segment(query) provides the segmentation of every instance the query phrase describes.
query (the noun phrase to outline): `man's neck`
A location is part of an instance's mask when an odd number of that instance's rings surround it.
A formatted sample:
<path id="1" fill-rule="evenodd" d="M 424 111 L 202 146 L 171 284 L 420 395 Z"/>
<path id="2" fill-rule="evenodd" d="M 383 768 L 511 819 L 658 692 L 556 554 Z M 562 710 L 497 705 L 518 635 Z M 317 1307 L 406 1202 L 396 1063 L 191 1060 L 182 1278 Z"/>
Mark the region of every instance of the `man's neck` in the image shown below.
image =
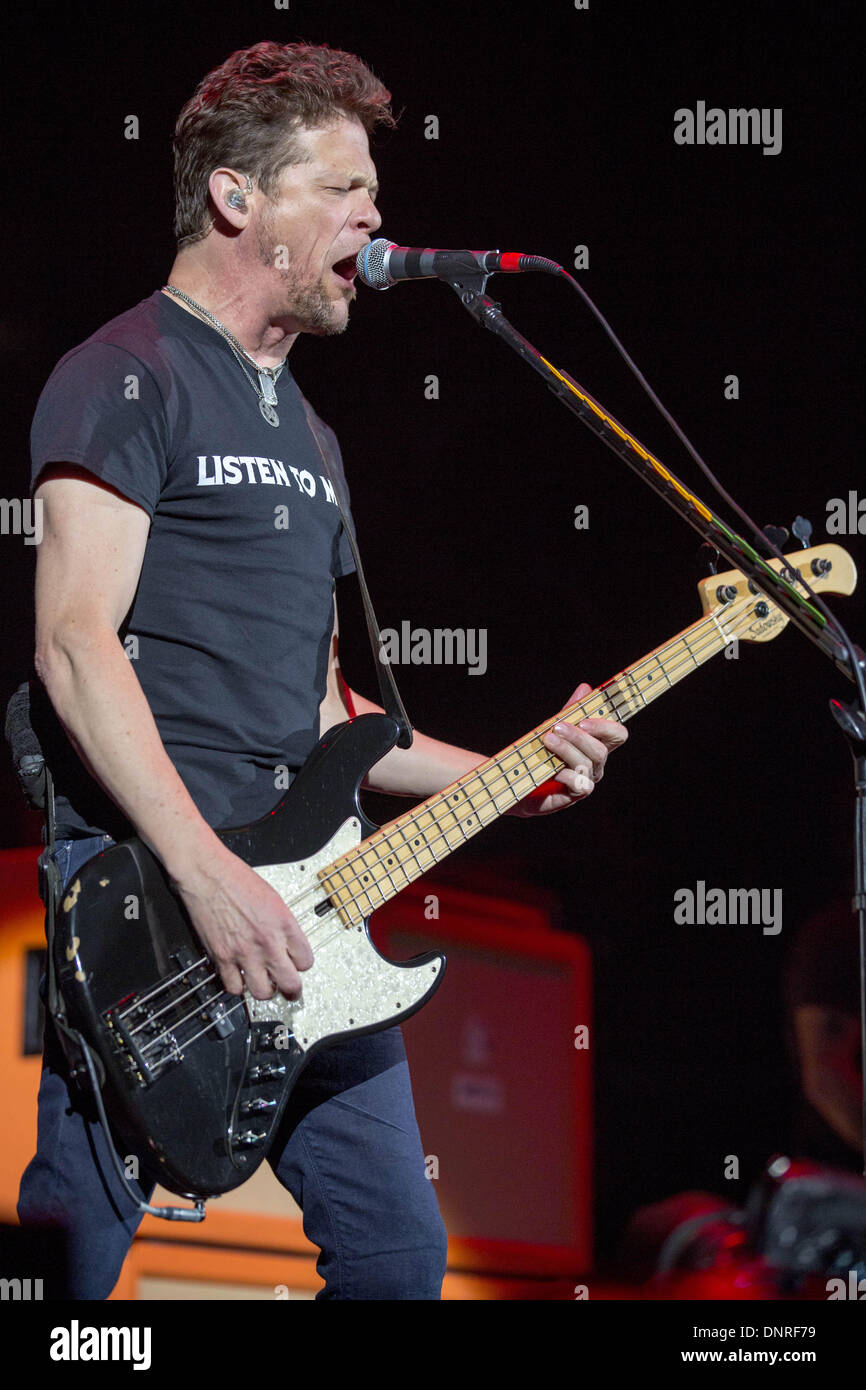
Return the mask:
<path id="1" fill-rule="evenodd" d="M 269 320 L 267 312 L 249 293 L 239 272 L 212 267 L 193 247 L 177 254 L 166 283 L 181 290 L 200 306 L 210 312 L 240 343 L 246 352 L 262 367 L 278 366 L 286 357 L 298 335 Z M 175 295 L 170 297 L 192 314 L 196 312 Z"/>

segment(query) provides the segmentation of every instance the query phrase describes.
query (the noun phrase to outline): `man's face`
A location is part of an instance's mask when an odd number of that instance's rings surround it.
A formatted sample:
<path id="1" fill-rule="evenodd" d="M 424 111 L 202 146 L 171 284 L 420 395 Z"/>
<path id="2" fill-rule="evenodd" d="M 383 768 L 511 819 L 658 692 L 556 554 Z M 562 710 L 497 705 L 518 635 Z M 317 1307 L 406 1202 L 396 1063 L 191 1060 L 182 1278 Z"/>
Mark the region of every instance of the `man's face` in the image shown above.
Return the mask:
<path id="1" fill-rule="evenodd" d="M 309 161 L 284 168 L 275 198 L 261 203 L 255 229 L 260 263 L 270 271 L 267 282 L 272 290 L 268 306 L 272 321 L 281 321 L 288 331 L 322 335 L 342 333 L 348 325 L 349 305 L 356 296 L 354 261 L 358 251 L 367 244 L 382 223 L 373 201 L 378 189 L 366 132 L 359 120 L 342 117 L 326 128 L 299 131 L 298 141 Z"/>

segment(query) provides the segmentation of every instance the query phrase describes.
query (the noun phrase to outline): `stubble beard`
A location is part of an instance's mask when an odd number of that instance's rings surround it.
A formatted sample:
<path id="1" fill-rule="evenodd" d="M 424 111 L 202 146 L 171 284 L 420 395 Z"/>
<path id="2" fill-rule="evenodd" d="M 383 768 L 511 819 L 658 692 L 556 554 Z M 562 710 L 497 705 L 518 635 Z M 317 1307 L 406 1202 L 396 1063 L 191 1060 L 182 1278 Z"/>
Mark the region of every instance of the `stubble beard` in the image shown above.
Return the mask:
<path id="1" fill-rule="evenodd" d="M 258 250 L 262 263 L 278 274 L 282 283 L 286 312 L 301 325 L 301 331 L 320 336 L 336 335 L 344 332 L 348 326 L 348 314 L 340 316 L 336 305 L 322 282 L 305 283 L 290 261 L 287 267 L 280 263 L 286 259 L 287 251 L 285 245 L 274 241 L 268 219 L 264 218 L 257 230 Z"/>

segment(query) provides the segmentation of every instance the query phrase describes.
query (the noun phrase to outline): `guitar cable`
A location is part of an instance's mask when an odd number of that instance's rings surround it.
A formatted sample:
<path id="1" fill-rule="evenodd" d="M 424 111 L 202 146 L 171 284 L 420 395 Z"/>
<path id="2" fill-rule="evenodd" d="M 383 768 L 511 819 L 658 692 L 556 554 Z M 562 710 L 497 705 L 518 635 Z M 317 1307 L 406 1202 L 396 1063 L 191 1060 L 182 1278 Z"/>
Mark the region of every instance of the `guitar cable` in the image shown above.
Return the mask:
<path id="1" fill-rule="evenodd" d="M 122 1165 L 113 1142 L 91 1053 L 87 1042 L 77 1030 L 70 1030 L 80 1047 L 90 1081 L 93 1096 L 104 1132 L 111 1159 L 116 1172 L 122 1184 L 129 1190 L 129 1178 Z M 189 1197 L 195 1204 L 193 1208 L 166 1207 L 156 1207 L 136 1197 L 130 1192 L 130 1197 L 141 1214 L 145 1214 L 172 1221 L 201 1222 L 206 1216 L 205 1199 Z"/>

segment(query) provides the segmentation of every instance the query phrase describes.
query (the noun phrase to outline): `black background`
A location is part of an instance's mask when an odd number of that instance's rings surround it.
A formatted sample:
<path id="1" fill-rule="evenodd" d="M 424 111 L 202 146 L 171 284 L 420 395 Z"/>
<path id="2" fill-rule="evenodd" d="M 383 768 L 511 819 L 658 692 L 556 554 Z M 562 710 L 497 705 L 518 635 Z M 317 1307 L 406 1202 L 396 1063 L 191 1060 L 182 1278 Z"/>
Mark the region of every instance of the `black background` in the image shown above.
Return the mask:
<path id="1" fill-rule="evenodd" d="M 392 90 L 400 128 L 375 139 L 384 235 L 403 245 L 497 247 L 545 254 L 572 268 L 575 245 L 589 246 L 590 269 L 575 272 L 690 437 L 755 521 L 787 525 L 802 512 L 825 541 L 828 499 L 863 486 L 855 291 L 859 234 L 850 209 L 861 180 L 859 56 L 853 4 L 717 3 L 527 3 L 378 7 L 293 0 L 287 12 L 267 3 L 188 0 L 183 4 L 35 4 L 4 19 L 4 278 L 0 330 L 5 385 L 3 495 L 26 496 L 28 424 L 45 378 L 62 353 L 164 282 L 173 257 L 170 135 L 176 115 L 202 75 L 236 49 L 266 39 L 323 42 L 361 54 Z M 626 1216 L 641 1203 L 690 1186 L 739 1196 L 766 1156 L 787 1143 L 794 1090 L 783 1039 L 780 972 L 794 930 L 850 873 L 851 758 L 825 707 L 851 688 L 798 633 L 788 631 L 770 646 L 741 648 L 739 661 L 716 660 L 637 720 L 590 803 L 543 821 L 504 820 L 455 857 L 445 873 L 479 886 L 541 885 L 559 894 L 564 929 L 584 932 L 594 946 L 598 1249 L 604 1258 Z M 489 754 L 559 708 L 581 678 L 596 685 L 697 618 L 698 537 L 557 404 L 536 377 L 466 316 L 449 288 L 429 281 L 378 296 L 360 287 L 348 333 L 296 344 L 291 363 L 301 385 L 341 438 L 367 574 L 382 626 L 486 628 L 487 674 L 442 666 L 397 668 L 403 698 L 418 729 Z M 530 276 L 490 281 L 507 315 L 548 357 L 571 373 L 713 506 L 715 498 L 569 287 Z M 785 926 L 777 937 L 756 926 L 675 926 L 672 894 L 703 879 L 708 886 L 782 888 Z M 783 108 L 783 150 L 675 145 L 674 110 L 709 105 Z M 31 644 L 33 548 L 2 536 L 4 697 L 26 669 Z M 351 684 L 378 699 L 353 580 L 342 591 L 344 670 Z M 2 768 L 2 844 L 35 843 L 40 822 L 22 811 L 11 772 Z M 863 595 L 832 604 L 863 643 Z M 722 1178 L 727 1154 L 741 1158 L 740 1184 Z M 740 400 L 724 399 L 724 377 L 739 375 Z M 589 529 L 574 529 L 575 505 L 589 506 Z M 139 140 L 123 138 L 128 114 L 140 119 Z M 424 399 L 427 375 L 439 376 L 439 400 Z M 838 538 L 863 563 L 862 537 Z M 425 139 L 427 116 L 439 117 L 439 140 Z M 379 820 L 405 806 L 376 802 Z"/>

